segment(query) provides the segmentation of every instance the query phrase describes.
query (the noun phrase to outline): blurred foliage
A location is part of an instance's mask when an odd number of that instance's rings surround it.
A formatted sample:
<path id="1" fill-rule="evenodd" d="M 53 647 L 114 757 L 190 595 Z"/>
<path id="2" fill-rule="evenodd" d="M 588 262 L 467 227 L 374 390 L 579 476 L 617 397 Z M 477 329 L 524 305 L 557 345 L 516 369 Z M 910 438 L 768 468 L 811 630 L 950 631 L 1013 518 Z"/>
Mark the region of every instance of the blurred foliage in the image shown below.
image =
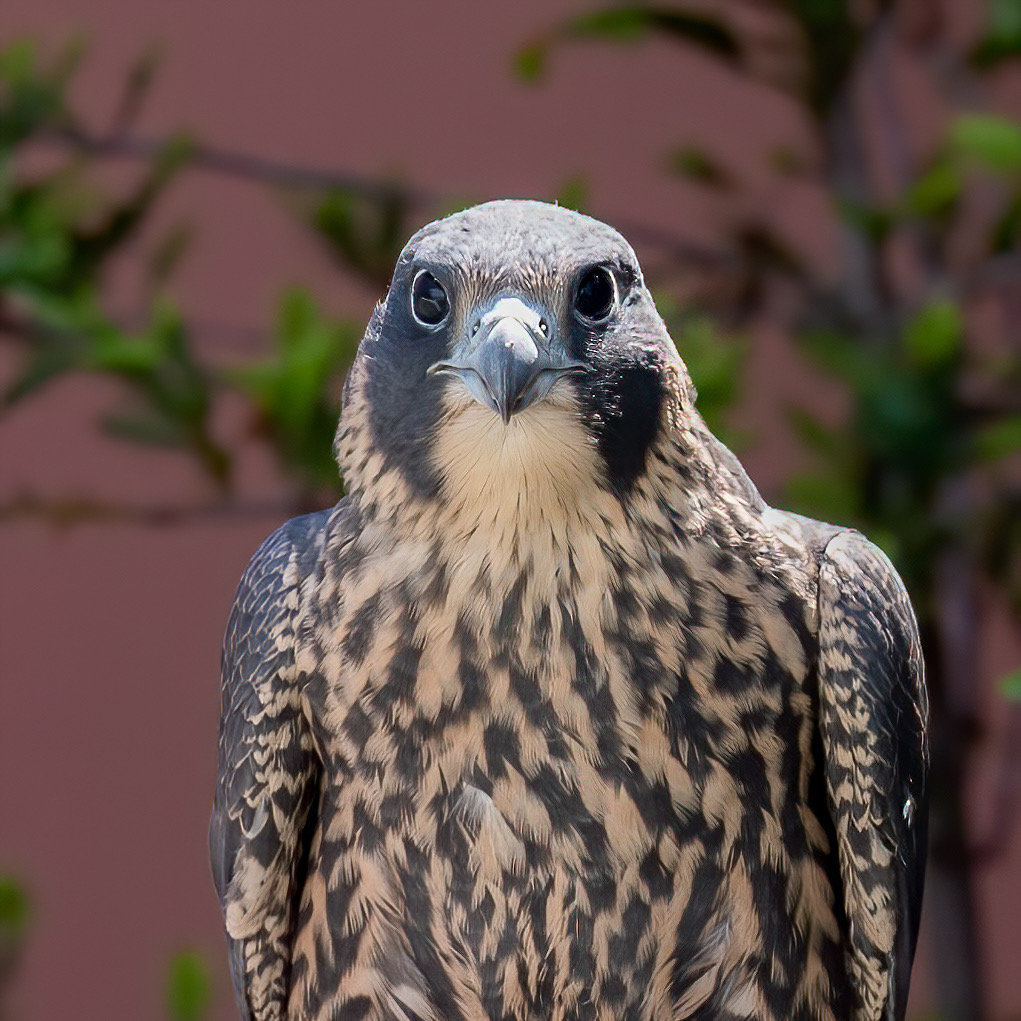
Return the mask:
<path id="1" fill-rule="evenodd" d="M 654 34 L 704 50 L 712 56 L 778 87 L 801 92 L 810 108 L 817 116 L 825 114 L 843 87 L 861 38 L 861 29 L 852 16 L 849 4 L 838 0 L 778 0 L 772 6 L 777 17 L 770 37 L 759 41 L 741 32 L 724 4 L 716 12 L 706 5 L 673 7 L 639 4 L 611 5 L 567 19 L 540 34 L 517 52 L 516 71 L 524 81 L 536 81 L 545 73 L 553 47 L 568 41 L 590 39 L 632 44 Z M 756 48 L 764 46 L 783 56 L 783 61 L 771 63 L 757 60 Z M 779 77 L 775 70 L 781 62 L 785 68 Z"/>
<path id="2" fill-rule="evenodd" d="M 17 370 L 0 384 L 0 415 L 72 372 L 93 372 L 119 383 L 119 405 L 102 416 L 99 425 L 108 435 L 133 443 L 188 452 L 221 497 L 231 497 L 236 452 L 218 434 L 213 419 L 218 400 L 227 390 L 246 402 L 247 438 L 267 444 L 283 474 L 293 482 L 295 510 L 330 501 L 341 489 L 331 444 L 339 412 L 339 384 L 354 355 L 361 331 L 354 323 L 326 318 L 308 292 L 297 287 L 282 295 L 271 333 L 272 350 L 214 364 L 169 296 L 167 285 L 178 261 L 186 252 L 191 228 L 178 224 L 153 242 L 145 262 L 147 274 L 130 328 L 106 310 L 102 292 L 109 269 L 125 246 L 153 233 L 146 230 L 162 194 L 201 148 L 183 135 L 153 149 L 128 196 L 108 197 L 95 154 L 112 140 L 91 138 L 77 122 L 65 95 L 82 52 L 78 43 L 47 63 L 32 44 L 19 42 L 0 53 L 0 335 L 17 345 Z M 339 185 L 287 190 L 282 196 L 327 248 L 341 268 L 379 294 L 385 289 L 400 251 L 414 226 L 410 195 L 396 184 L 363 188 Z M 726 436 L 725 411 L 735 398 L 741 346 L 722 340 L 704 316 L 682 321 L 671 305 L 668 311 L 684 341 L 684 353 L 708 420 Z M 137 115 L 156 68 L 157 54 L 148 52 L 128 75 L 114 123 L 123 131 Z M 57 138 L 70 147 L 43 172 L 19 172 L 19 161 L 35 142 Z M 581 174 L 565 182 L 556 200 L 579 210 L 587 205 L 588 181 Z M 627 17 L 581 19 L 576 30 L 583 35 L 623 31 Z M 663 14 L 642 21 L 681 35 L 693 28 L 686 19 Z M 68 504 L 53 510 L 62 521 L 95 516 L 96 508 Z M 730 48 L 709 35 L 705 41 L 726 53 Z M 443 212 L 469 204 L 450 200 Z"/>
<path id="3" fill-rule="evenodd" d="M 978 67 L 989 67 L 1009 58 L 1021 55 L 1021 4 L 1016 0 L 987 0 L 988 18 L 985 31 L 972 56 Z"/>
<path id="4" fill-rule="evenodd" d="M 799 409 L 792 410 L 791 420 L 804 445 L 819 455 L 815 470 L 795 476 L 788 485 L 788 497 L 795 506 L 820 518 L 859 526 L 891 556 L 915 597 L 916 612 L 925 617 L 932 616 L 930 572 L 953 524 L 932 513 L 941 484 L 946 476 L 966 469 L 977 456 L 978 435 L 967 424 L 968 413 L 957 397 L 956 383 L 963 357 L 956 306 L 949 303 L 922 310 L 905 330 L 905 344 L 871 349 L 837 333 L 806 334 L 802 343 L 819 364 L 843 380 L 853 393 L 851 422 L 830 427 Z"/>
<path id="5" fill-rule="evenodd" d="M 1005 698 L 1015 701 L 1021 701 L 1021 669 L 1012 672 L 1002 679 L 1001 684 L 1001 692 Z"/>
<path id="6" fill-rule="evenodd" d="M 658 31 L 681 40 L 692 41 L 728 58 L 736 58 L 739 54 L 738 41 L 728 27 L 716 18 L 693 12 L 636 5 L 610 7 L 579 15 L 559 25 L 552 31 L 539 37 L 518 53 L 517 71 L 524 80 L 536 80 L 544 72 L 549 51 L 555 44 L 570 39 L 601 38 L 619 42 L 635 42 L 651 31 Z"/>
<path id="7" fill-rule="evenodd" d="M 353 359 L 361 334 L 352 324 L 330 322 L 320 314 L 311 296 L 305 290 L 295 289 L 285 294 L 280 304 L 276 329 L 277 348 L 271 357 L 254 361 L 226 370 L 225 374 L 252 402 L 257 412 L 259 430 L 277 452 L 288 471 L 314 489 L 326 490 L 337 485 L 337 465 L 333 454 L 332 443 L 339 413 L 339 403 L 331 395 L 332 383 Z"/>
<path id="8" fill-rule="evenodd" d="M 308 294 L 296 290 L 282 297 L 276 326 L 274 355 L 237 365 L 215 365 L 194 341 L 194 332 L 167 295 L 165 284 L 187 246 L 189 231 L 179 225 L 153 244 L 135 326 L 129 328 L 106 311 L 102 290 L 113 261 L 146 227 L 161 196 L 190 159 L 195 147 L 188 138 L 175 138 L 157 148 L 126 196 L 107 196 L 93 158 L 75 147 L 31 173 L 20 168 L 33 143 L 82 134 L 64 97 L 82 50 L 77 44 L 47 63 L 30 42 L 16 42 L 0 53 L 0 337 L 16 345 L 18 357 L 14 375 L 0 383 L 0 415 L 70 372 L 91 372 L 119 382 L 123 405 L 104 415 L 100 424 L 107 434 L 130 442 L 188 452 L 220 493 L 229 495 L 235 455 L 216 434 L 212 418 L 218 398 L 229 389 L 248 401 L 252 435 L 267 443 L 297 487 L 296 503 L 332 499 L 341 487 L 330 449 L 339 409 L 339 381 L 353 356 L 357 334 L 353 324 L 327 321 Z M 403 240 L 403 211 L 399 203 L 384 196 L 373 211 L 336 191 L 320 200 L 314 218 L 324 238 L 335 246 L 346 265 L 379 286 L 383 267 Z M 122 129 L 136 113 L 156 63 L 149 53 L 128 77 L 116 121 Z"/>
<path id="9" fill-rule="evenodd" d="M 30 920 L 31 908 L 28 895 L 20 882 L 12 875 L 0 874 L 0 1021 L 9 1017 L 7 999 L 7 993 L 18 963 Z"/>
<path id="10" fill-rule="evenodd" d="M 167 1017 L 173 1021 L 200 1021 L 208 1016 L 212 1000 L 212 981 L 206 961 L 196 951 L 182 951 L 172 957 L 167 966 L 164 997 Z M 5 996 L 28 933 L 32 913 L 28 895 L 20 881 L 11 875 L 0 875 L 0 1019 L 8 1017 Z"/>
<path id="11" fill-rule="evenodd" d="M 199 953 L 192 951 L 182 951 L 172 956 L 168 969 L 166 984 L 166 995 L 167 1011 L 171 1021 L 200 1021 L 208 1015 L 212 1000 L 213 987 L 208 965 Z"/>
<path id="12" fill-rule="evenodd" d="M 8 149 L 31 137 L 42 123 L 59 123 L 66 118 L 64 92 L 81 56 L 81 45 L 77 42 L 66 48 L 62 54 L 47 67 L 40 67 L 35 46 L 30 40 L 19 40 L 0 53 L 0 146 Z"/>
<path id="13" fill-rule="evenodd" d="M 991 294 L 1021 293 L 1021 127 L 974 105 L 975 82 L 955 96 L 959 83 L 1021 54 L 1021 4 L 1016 0 L 989 0 L 982 36 L 966 54 L 942 50 L 921 62 L 948 109 L 948 131 L 932 152 L 881 154 L 900 169 L 894 196 L 869 182 L 870 148 L 905 131 L 865 131 L 851 101 L 856 81 L 889 89 L 890 55 L 897 47 L 926 46 L 924 31 L 909 40 L 888 0 L 767 0 L 754 20 L 732 18 L 730 5 L 609 5 L 571 17 L 534 36 L 517 56 L 518 75 L 536 83 L 561 45 L 595 41 L 632 45 L 659 36 L 714 62 L 750 87 L 778 90 L 794 103 L 812 137 L 809 147 L 769 153 L 770 170 L 782 177 L 810 179 L 829 198 L 854 255 L 839 281 L 825 280 L 763 211 L 747 201 L 741 176 L 707 145 L 676 138 L 663 147 L 666 171 L 727 201 L 726 257 L 706 288 L 705 312 L 679 311 L 664 289 L 656 296 L 699 391 L 699 406 L 712 428 L 734 444 L 725 414 L 738 397 L 746 331 L 763 314 L 776 281 L 799 293 L 799 314 L 787 323 L 811 363 L 843 386 L 851 413 L 841 422 L 791 408 L 791 425 L 816 463 L 791 481 L 788 496 L 805 512 L 859 527 L 888 550 L 908 584 L 921 617 L 934 694 L 934 773 L 944 787 L 943 826 L 954 852 L 939 851 L 937 863 L 967 859 L 960 809 L 965 746 L 956 734 L 977 732 L 970 722 L 951 718 L 972 684 L 947 661 L 938 571 L 951 554 L 1021 611 L 1021 358 L 1013 312 L 1003 313 L 1010 342 L 991 352 L 972 337 L 976 305 Z M 340 484 L 331 449 L 341 378 L 355 351 L 360 326 L 326 317 L 306 290 L 285 293 L 264 349 L 224 363 L 213 360 L 167 292 L 174 268 L 186 253 L 191 229 L 180 223 L 153 240 L 153 212 L 184 168 L 199 163 L 261 180 L 283 195 L 347 274 L 380 293 L 419 214 L 421 202 L 402 186 L 340 180 L 206 149 L 185 135 L 145 147 L 128 134 L 154 77 L 159 54 L 146 52 L 127 76 L 109 138 L 90 137 L 66 99 L 83 48 L 77 42 L 49 59 L 25 41 L 0 50 L 0 341 L 15 348 L 14 373 L 0 384 L 0 416 L 69 373 L 87 371 L 117 382 L 121 403 L 99 423 L 112 437 L 189 454 L 222 503 L 231 498 L 237 449 L 222 438 L 214 412 L 224 395 L 243 402 L 251 439 L 265 444 L 292 487 L 295 506 L 316 506 L 337 495 Z M 147 246 L 146 277 L 129 323 L 109 312 L 103 295 L 111 267 L 129 247 Z M 202 1017 L 209 994 L 201 963 L 184 955 L 174 966 L 167 996 L 175 1019 Z M 108 195 L 97 160 L 102 152 L 143 155 L 137 179 L 123 194 Z M 558 199 L 571 209 L 588 207 L 588 180 L 581 174 L 564 184 Z M 891 270 L 894 247 L 911 260 L 921 284 L 905 289 Z M 982 228 L 966 259 L 955 253 L 958 236 L 979 221 Z M 1006 700 L 1021 699 L 1021 675 L 1013 673 L 999 687 Z M 3 889 L 0 885 L 0 954 L 3 947 Z M 977 1001 L 957 1016 L 981 1017 Z M 448 198 L 434 213 L 461 206 Z"/>
<path id="14" fill-rule="evenodd" d="M 742 363 L 748 346 L 744 337 L 721 331 L 709 316 L 682 309 L 667 293 L 655 293 L 657 308 L 664 320 L 690 375 L 697 392 L 697 407 L 710 429 L 728 445 L 738 450 L 747 443 L 748 437 L 734 430 L 730 423 L 729 413 L 739 402 Z"/>
<path id="15" fill-rule="evenodd" d="M 942 931 L 938 940 L 936 970 L 942 1016 L 971 1021 L 985 1016 L 971 879 L 981 854 L 973 853 L 965 825 L 964 796 L 971 743 L 981 734 L 972 671 L 979 639 L 976 580 L 1007 601 L 1021 619 L 1021 339 L 1017 334 L 1016 302 L 1021 286 L 1021 125 L 975 106 L 981 70 L 1021 54 L 1021 2 L 990 0 L 984 35 L 970 52 L 940 36 L 940 11 L 837 0 L 770 0 L 757 22 L 730 20 L 730 5 L 673 7 L 622 5 L 567 19 L 538 35 L 518 54 L 517 73 L 533 82 L 548 66 L 555 46 L 592 37 L 627 44 L 656 35 L 683 41 L 749 87 L 765 85 L 786 93 L 815 132 L 805 154 L 773 154 L 771 170 L 783 178 L 810 180 L 829 198 L 849 256 L 838 280 L 828 279 L 802 257 L 777 223 L 744 193 L 742 180 L 706 145 L 684 140 L 667 148 L 666 169 L 727 203 L 725 228 L 734 267 L 705 291 L 710 302 L 738 328 L 763 316 L 769 293 L 797 291 L 798 309 L 785 324 L 811 364 L 842 385 L 850 412 L 846 417 L 790 408 L 790 422 L 813 464 L 788 482 L 785 503 L 813 516 L 858 527 L 887 550 L 908 586 L 919 617 L 932 697 L 932 865 L 943 870 Z M 910 52 L 947 109 L 947 131 L 932 151 L 912 152 L 895 94 L 893 62 Z M 983 302 L 998 309 L 1002 325 L 996 343 L 978 337 L 974 322 Z M 719 390 L 702 388 L 710 408 L 735 396 L 724 361 Z M 1005 710 L 1021 698 L 1021 673 L 1012 673 L 999 684 Z M 686 358 L 700 350 L 698 342 L 681 348 Z"/>
<path id="16" fill-rule="evenodd" d="M 12 875 L 0 875 L 0 1017 L 3 1017 L 4 1006 L 2 996 L 6 981 L 12 970 L 20 951 L 30 918 L 30 906 L 28 897 L 23 887 Z"/>
<path id="17" fill-rule="evenodd" d="M 20 938 L 27 926 L 29 918 L 29 904 L 27 895 L 21 886 L 12 876 L 0 876 L 0 940 L 9 941 Z"/>
<path id="18" fill-rule="evenodd" d="M 396 261 L 411 232 L 408 202 L 398 189 L 371 197 L 357 194 L 352 189 L 330 189 L 305 209 L 305 216 L 343 268 L 359 276 L 377 291 L 383 291 L 389 284 Z"/>
<path id="19" fill-rule="evenodd" d="M 688 145 L 676 148 L 668 154 L 667 168 L 671 173 L 698 183 L 723 187 L 730 183 L 729 176 L 719 163 L 708 154 L 698 148 Z"/>
<path id="20" fill-rule="evenodd" d="M 555 199 L 558 205 L 580 212 L 585 213 L 588 205 L 589 185 L 585 176 L 577 175 L 564 182 Z"/>
<path id="21" fill-rule="evenodd" d="M 519 51 L 518 72 L 533 79 L 546 69 L 554 47 L 574 39 L 599 38 L 629 44 L 655 33 L 686 41 L 750 80 L 780 84 L 818 118 L 832 117 L 835 123 L 819 127 L 818 145 L 831 156 L 822 164 L 834 177 L 826 183 L 847 228 L 858 235 L 887 313 L 880 322 L 858 319 L 843 293 L 822 293 L 812 270 L 797 257 L 785 237 L 758 219 L 733 230 L 746 274 L 745 312 L 759 309 L 763 282 L 780 274 L 794 278 L 805 288 L 806 317 L 824 320 L 828 327 L 798 329 L 807 357 L 846 386 L 853 408 L 849 423 L 825 424 L 801 409 L 791 411 L 792 424 L 807 448 L 819 457 L 819 468 L 792 479 L 788 496 L 803 511 L 858 526 L 886 546 L 910 586 L 923 615 L 933 609 L 932 566 L 939 551 L 956 539 L 979 549 L 997 548 L 996 562 L 1005 567 L 1021 558 L 1021 530 L 1017 526 L 1017 508 L 1002 486 L 1009 486 L 1010 463 L 1021 450 L 1021 403 L 1013 399 L 1021 383 L 1021 354 L 978 357 L 965 342 L 965 295 L 953 282 L 954 270 L 945 266 L 919 306 L 897 299 L 884 277 L 884 247 L 896 232 L 920 232 L 928 259 L 939 261 L 974 189 L 995 180 L 986 256 L 1017 252 L 1021 238 L 1021 125 L 984 112 L 952 117 L 943 144 L 907 181 L 903 196 L 895 203 L 845 191 L 836 180 L 842 168 L 832 147 L 849 74 L 867 58 L 867 39 L 894 30 L 882 4 L 873 19 L 855 17 L 853 5 L 842 0 L 775 0 L 773 29 L 742 35 L 723 7 L 717 15 L 641 5 L 616 6 L 573 17 L 548 29 Z M 738 185 L 707 148 L 685 143 L 668 150 L 667 169 L 705 188 L 733 190 Z M 968 513 L 948 517 L 938 506 L 951 479 L 978 474 L 986 497 Z M 1015 30 L 1021 4 L 1009 0 L 991 4 L 989 32 L 1002 40 Z M 779 80 L 769 63 L 749 59 L 763 38 L 785 48 L 786 67 L 806 70 Z M 1011 577 L 1010 597 L 1021 601 L 1021 578 Z M 793 156 L 776 169 L 804 173 Z M 729 382 L 719 394 L 724 402 L 734 399 L 735 389 Z M 996 566 L 992 576 L 1006 584 L 1009 573 Z M 723 359 L 724 377 L 736 367 Z M 699 358 L 697 343 L 684 355 Z"/>
<path id="22" fill-rule="evenodd" d="M 165 983 L 165 999 L 166 1013 L 170 1021 L 201 1021 L 208 1016 L 213 994 L 213 984 L 208 965 L 198 952 L 187 950 L 174 954 L 168 964 Z M 21 882 L 11 875 L 0 875 L 0 1020 L 8 1017 L 5 999 L 27 936 L 31 914 L 29 899 Z"/>
<path id="23" fill-rule="evenodd" d="M 798 411 L 792 417 L 804 444 L 819 455 L 817 471 L 792 479 L 789 495 L 803 510 L 859 526 L 888 550 L 911 589 L 921 619 L 933 619 L 937 594 L 934 573 L 941 552 L 950 545 L 969 546 L 988 577 L 999 583 L 1015 608 L 1021 611 L 1021 512 L 1017 496 L 1021 427 L 1021 351 L 1007 349 L 997 354 L 981 353 L 967 343 L 964 284 L 900 316 L 889 336 L 865 336 L 855 330 L 804 333 L 803 346 L 813 359 L 845 384 L 852 395 L 852 422 L 832 429 Z M 930 163 L 906 189 L 906 201 L 892 209 L 877 205 L 861 208 L 847 219 L 878 249 L 895 230 L 922 227 L 939 251 L 958 224 L 963 197 L 977 184 L 976 177 L 996 180 L 987 240 L 987 257 L 1016 252 L 1021 236 L 1021 128 L 1005 118 L 970 114 L 951 119 L 945 141 Z M 972 496 L 965 507 L 944 507 L 947 489 L 958 480 Z"/>

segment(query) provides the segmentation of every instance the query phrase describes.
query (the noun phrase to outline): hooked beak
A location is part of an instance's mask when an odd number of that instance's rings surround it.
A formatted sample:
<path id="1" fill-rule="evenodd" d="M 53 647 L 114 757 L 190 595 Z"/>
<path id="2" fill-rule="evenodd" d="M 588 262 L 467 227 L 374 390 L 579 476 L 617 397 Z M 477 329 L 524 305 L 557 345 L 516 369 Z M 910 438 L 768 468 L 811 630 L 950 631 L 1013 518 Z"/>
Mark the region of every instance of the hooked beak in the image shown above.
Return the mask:
<path id="1" fill-rule="evenodd" d="M 489 313 L 476 321 L 470 338 L 461 346 L 466 349 L 463 356 L 436 362 L 427 371 L 427 376 L 442 373 L 458 376 L 477 401 L 500 415 L 505 424 L 509 423 L 511 416 L 545 397 L 557 380 L 565 375 L 588 371 L 589 366 L 568 356 L 544 330 L 550 329 L 533 309 L 518 299 L 501 299 Z"/>

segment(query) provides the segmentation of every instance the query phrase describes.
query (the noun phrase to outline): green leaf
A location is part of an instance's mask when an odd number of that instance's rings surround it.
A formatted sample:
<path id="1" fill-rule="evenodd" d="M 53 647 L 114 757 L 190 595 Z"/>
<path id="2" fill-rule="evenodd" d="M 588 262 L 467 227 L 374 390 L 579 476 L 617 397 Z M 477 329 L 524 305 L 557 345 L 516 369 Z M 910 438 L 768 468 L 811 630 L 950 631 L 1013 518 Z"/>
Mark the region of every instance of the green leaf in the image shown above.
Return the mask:
<path id="1" fill-rule="evenodd" d="M 896 566 L 901 560 L 905 543 L 897 530 L 885 527 L 880 524 L 873 524 L 868 531 L 870 540 L 884 552 Z"/>
<path id="2" fill-rule="evenodd" d="M 987 8 L 989 16 L 986 32 L 972 54 L 972 59 L 978 67 L 989 67 L 1005 59 L 1021 54 L 1021 2 L 1017 0 L 987 0 Z"/>
<path id="3" fill-rule="evenodd" d="M 40 224 L 31 233 L 21 232 L 15 237 L 13 230 L 8 237 L 0 240 L 0 287 L 12 288 L 34 284 L 51 285 L 59 280 L 72 248 L 66 235 Z"/>
<path id="4" fill-rule="evenodd" d="M 63 96 L 67 83 L 77 64 L 82 48 L 75 40 L 46 68 L 41 66 L 34 43 L 28 40 L 19 40 L 0 52 L 0 151 L 13 146 L 30 137 L 44 127 L 62 126 L 68 121 Z"/>
<path id="5" fill-rule="evenodd" d="M 515 57 L 514 64 L 515 72 L 520 79 L 527 82 L 536 82 L 543 74 L 545 69 L 548 47 L 548 43 L 544 41 L 539 41 L 526 46 L 519 50 Z"/>
<path id="6" fill-rule="evenodd" d="M 950 146 L 952 151 L 975 160 L 989 170 L 998 173 L 1021 173 L 1021 126 L 1005 118 L 989 115 L 966 115 L 955 119 L 950 130 Z"/>
<path id="7" fill-rule="evenodd" d="M 166 998 L 168 1012 L 173 1021 L 200 1021 L 207 1014 L 212 998 L 212 983 L 208 967 L 200 955 L 193 951 L 182 951 L 171 959 L 167 977 Z"/>
<path id="8" fill-rule="evenodd" d="M 738 38 L 722 20 L 711 16 L 646 5 L 623 5 L 586 13 L 561 23 L 517 52 L 515 59 L 515 71 L 522 80 L 535 81 L 544 73 L 552 45 L 568 39 L 593 38 L 622 43 L 633 43 L 654 32 L 707 49 L 715 55 L 733 61 L 740 56 L 741 49 Z"/>
<path id="9" fill-rule="evenodd" d="M 838 332 L 823 330 L 809 330 L 798 335 L 799 347 L 821 368 L 845 381 L 857 390 L 866 388 L 881 369 L 861 346 L 848 337 Z"/>
<path id="10" fill-rule="evenodd" d="M 721 186 L 729 184 L 729 177 L 719 164 L 705 152 L 690 146 L 683 146 L 674 150 L 668 157 L 668 166 L 671 172 L 705 185 Z"/>
<path id="11" fill-rule="evenodd" d="M 588 182 L 586 177 L 579 175 L 566 180 L 556 198 L 556 203 L 560 206 L 577 211 L 584 211 L 588 198 Z"/>
<path id="12" fill-rule="evenodd" d="M 315 206 L 303 212 L 307 220 L 329 246 L 332 253 L 345 268 L 362 276 L 375 288 L 385 288 L 390 282 L 394 265 L 408 235 L 408 200 L 399 185 L 392 185 L 383 194 L 371 196 L 356 193 L 349 189 L 332 189 L 318 197 Z"/>
<path id="13" fill-rule="evenodd" d="M 18 936 L 27 928 L 30 914 L 29 899 L 22 886 L 13 876 L 0 875 L 0 938 L 10 939 L 11 937 Z"/>
<path id="14" fill-rule="evenodd" d="M 697 392 L 697 408 L 712 431 L 730 446 L 740 447 L 742 438 L 729 427 L 728 413 L 739 397 L 741 373 L 746 347 L 745 339 L 721 334 L 707 316 L 681 313 L 664 295 L 657 294 L 655 298 L 657 306 L 668 323 Z"/>
<path id="15" fill-rule="evenodd" d="M 796 473 L 790 477 L 784 487 L 784 499 L 785 505 L 800 513 L 836 524 L 854 526 L 859 524 L 857 517 L 860 501 L 856 487 L 851 480 L 825 472 L 820 474 Z"/>
<path id="16" fill-rule="evenodd" d="M 848 443 L 845 429 L 827 427 L 813 415 L 801 407 L 789 407 L 787 411 L 788 420 L 801 442 L 809 449 L 823 457 L 834 466 L 846 459 Z"/>
<path id="17" fill-rule="evenodd" d="M 141 375 L 153 372 L 158 368 L 165 355 L 161 345 L 153 338 L 128 336 L 111 329 L 100 333 L 94 337 L 87 364 L 94 371 L 114 373 L 124 375 Z"/>
<path id="18" fill-rule="evenodd" d="M 133 124 L 141 110 L 155 80 L 162 58 L 162 45 L 156 44 L 148 47 L 143 51 L 129 71 L 124 84 L 118 108 L 113 120 L 115 132 L 124 132 Z"/>
<path id="19" fill-rule="evenodd" d="M 1021 669 L 1014 670 L 999 681 L 999 688 L 1003 697 L 1011 701 L 1017 701 L 1021 702 Z"/>
<path id="20" fill-rule="evenodd" d="M 910 212 L 926 216 L 940 215 L 950 210 L 959 198 L 962 186 L 959 171 L 947 160 L 943 159 L 938 161 L 927 171 L 913 183 L 908 192 L 907 199 L 907 206 Z"/>
<path id="21" fill-rule="evenodd" d="M 963 325 L 960 310 L 954 301 L 942 300 L 929 303 L 909 321 L 905 330 L 905 339 L 908 352 L 915 364 L 925 367 L 945 364 L 955 357 L 962 345 Z"/>
<path id="22" fill-rule="evenodd" d="M 339 410 L 334 393 L 340 372 L 350 364 L 356 350 L 359 332 L 351 323 L 330 323 L 320 314 L 311 296 L 303 290 L 295 289 L 284 294 L 279 306 L 276 332 L 277 350 L 270 358 L 225 370 L 225 378 L 250 398 L 256 411 L 260 429 L 275 449 L 282 462 L 310 488 L 337 488 L 339 479 L 332 451 L 332 442 Z"/>
<path id="23" fill-rule="evenodd" d="M 156 202 L 190 158 L 194 150 L 194 141 L 187 135 L 178 135 L 168 140 L 159 153 L 151 162 L 143 179 L 129 198 L 107 210 L 98 224 L 76 230 L 72 235 L 75 241 L 75 264 L 80 273 L 89 273 L 116 248 L 120 247 L 135 234 Z"/>
<path id="24" fill-rule="evenodd" d="M 783 5 L 799 23 L 807 44 L 804 49 L 804 56 L 810 62 L 807 98 L 812 109 L 818 114 L 824 114 L 844 86 L 862 38 L 862 30 L 852 17 L 851 5 L 845 0 L 784 0 Z"/>
<path id="25" fill-rule="evenodd" d="M 979 453 L 983 460 L 992 461 L 1021 452 L 1021 415 L 1013 415 L 978 431 L 975 439 Z"/>
<path id="26" fill-rule="evenodd" d="M 786 145 L 778 145 L 771 148 L 768 155 L 769 165 L 778 172 L 782 174 L 800 174 L 806 171 L 805 157 L 794 148 Z"/>
<path id="27" fill-rule="evenodd" d="M 734 58 L 741 52 L 737 37 L 718 18 L 651 6 L 627 5 L 581 15 L 568 23 L 566 34 L 578 37 L 598 37 L 623 42 L 635 41 L 651 31 L 656 31 L 710 50 L 721 57 Z"/>
<path id="28" fill-rule="evenodd" d="M 150 255 L 148 269 L 150 281 L 153 285 L 158 286 L 166 282 L 172 274 L 189 248 L 192 240 L 192 227 L 188 224 L 182 223 L 175 226 L 157 245 Z"/>
<path id="29" fill-rule="evenodd" d="M 13 41 L 6 49 L 0 51 L 0 77 L 12 83 L 20 83 L 31 79 L 35 71 L 37 48 L 34 41 L 26 38 Z"/>
<path id="30" fill-rule="evenodd" d="M 844 221 L 860 232 L 874 245 L 880 245 L 886 238 L 894 225 L 894 217 L 888 208 L 851 201 L 845 197 L 837 196 L 837 208 Z"/>
<path id="31" fill-rule="evenodd" d="M 893 362 L 876 365 L 878 372 L 855 394 L 857 433 L 869 456 L 878 459 L 896 475 L 899 481 L 890 484 L 906 499 L 908 486 L 930 486 L 934 479 L 958 463 L 960 458 L 955 407 L 932 374 L 900 368 Z M 883 498 L 892 501 L 896 496 L 892 488 Z"/>
<path id="32" fill-rule="evenodd" d="M 712 52 L 716 55 L 733 60 L 740 56 L 741 48 L 738 38 L 722 20 L 708 15 L 691 14 L 673 10 L 658 8 L 646 8 L 649 27 L 659 32 L 673 37 L 678 40 L 695 44 Z"/>
<path id="33" fill-rule="evenodd" d="M 586 13 L 572 20 L 569 24 L 570 33 L 577 36 L 599 36 L 617 41 L 629 42 L 639 39 L 651 25 L 651 13 L 648 9 L 636 7 L 621 7 Z"/>
<path id="34" fill-rule="evenodd" d="M 997 253 L 1014 252 L 1021 246 L 1021 188 L 1014 195 L 1004 214 L 996 224 L 991 241 L 992 250 Z"/>

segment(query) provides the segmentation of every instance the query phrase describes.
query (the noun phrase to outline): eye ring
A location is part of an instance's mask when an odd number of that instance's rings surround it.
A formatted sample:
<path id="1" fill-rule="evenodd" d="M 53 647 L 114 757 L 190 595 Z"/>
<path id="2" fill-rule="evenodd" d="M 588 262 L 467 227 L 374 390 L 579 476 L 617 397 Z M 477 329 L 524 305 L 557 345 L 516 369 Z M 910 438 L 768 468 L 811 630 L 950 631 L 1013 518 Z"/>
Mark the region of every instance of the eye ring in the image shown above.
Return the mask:
<path id="1" fill-rule="evenodd" d="M 433 329 L 441 325 L 449 315 L 450 305 L 446 292 L 442 285 L 428 269 L 421 269 L 416 273 L 411 287 L 410 304 L 412 315 L 420 325 Z"/>
<path id="2" fill-rule="evenodd" d="M 608 318 L 616 303 L 617 295 L 613 274 L 604 266 L 594 266 L 588 270 L 579 282 L 575 295 L 575 310 L 585 321 L 600 322 Z"/>

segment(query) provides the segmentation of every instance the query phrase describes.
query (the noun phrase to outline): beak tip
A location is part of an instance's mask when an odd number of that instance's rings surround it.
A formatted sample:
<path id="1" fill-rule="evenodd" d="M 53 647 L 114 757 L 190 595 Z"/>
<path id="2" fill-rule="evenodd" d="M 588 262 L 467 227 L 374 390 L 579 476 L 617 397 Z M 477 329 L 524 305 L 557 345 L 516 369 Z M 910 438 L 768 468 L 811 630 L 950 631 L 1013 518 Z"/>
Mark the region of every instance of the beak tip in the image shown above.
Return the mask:
<path id="1" fill-rule="evenodd" d="M 426 369 L 426 375 L 450 374 L 460 377 L 476 401 L 498 414 L 506 428 L 514 416 L 545 396 L 556 381 L 563 376 L 589 371 L 590 366 L 571 358 L 558 348 L 550 349 L 547 345 L 538 343 L 538 337 L 526 322 L 513 315 L 501 315 L 485 328 L 472 349 L 461 353 L 456 360 L 441 360 Z"/>

